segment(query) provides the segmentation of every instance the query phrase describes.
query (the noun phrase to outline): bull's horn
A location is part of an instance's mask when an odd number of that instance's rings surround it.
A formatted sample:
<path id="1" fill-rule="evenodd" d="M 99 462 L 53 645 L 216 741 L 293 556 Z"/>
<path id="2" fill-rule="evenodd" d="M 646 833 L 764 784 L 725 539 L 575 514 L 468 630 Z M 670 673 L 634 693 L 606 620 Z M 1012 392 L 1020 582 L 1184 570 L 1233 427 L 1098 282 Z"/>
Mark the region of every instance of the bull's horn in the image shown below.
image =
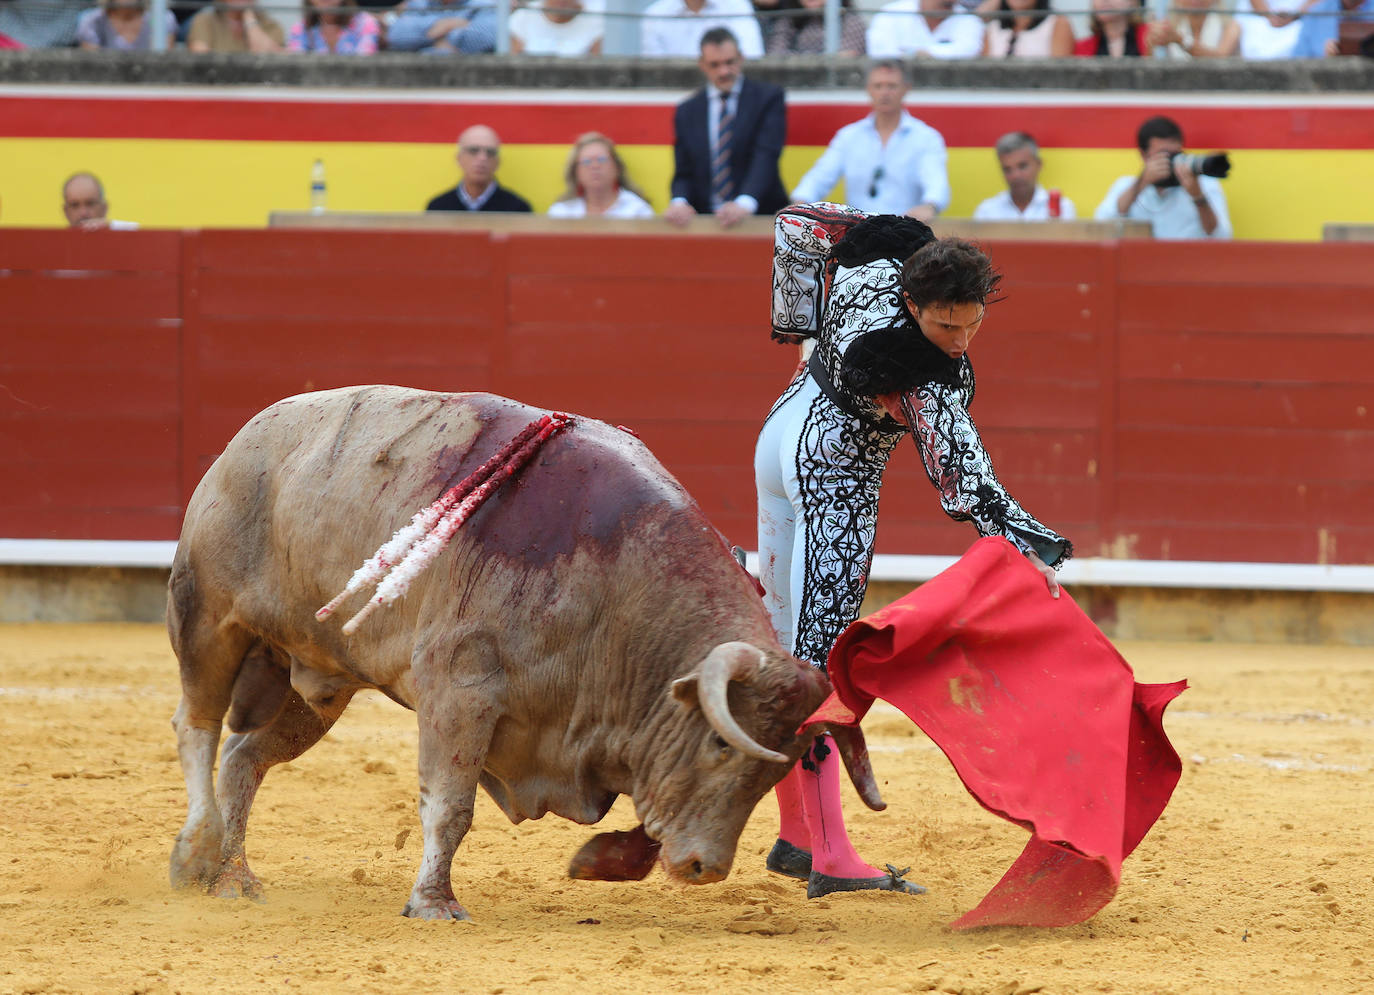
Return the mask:
<path id="1" fill-rule="evenodd" d="M 714 647 L 701 664 L 697 678 L 697 695 L 702 711 L 712 728 L 730 745 L 748 756 L 780 763 L 789 763 L 788 758 L 780 753 L 766 748 L 759 744 L 743 730 L 731 713 L 728 702 L 728 685 L 733 680 L 748 680 L 761 672 L 764 664 L 763 654 L 756 646 L 742 642 L 727 642 Z"/>

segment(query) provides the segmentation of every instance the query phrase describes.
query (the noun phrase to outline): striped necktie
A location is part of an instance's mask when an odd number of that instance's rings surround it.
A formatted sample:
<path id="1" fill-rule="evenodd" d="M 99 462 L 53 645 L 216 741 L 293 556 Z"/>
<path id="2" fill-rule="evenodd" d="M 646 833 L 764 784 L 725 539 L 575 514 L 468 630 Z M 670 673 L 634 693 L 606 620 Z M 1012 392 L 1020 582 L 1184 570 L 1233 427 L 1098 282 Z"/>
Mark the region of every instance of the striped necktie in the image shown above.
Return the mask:
<path id="1" fill-rule="evenodd" d="M 721 93 L 721 110 L 712 162 L 712 198 L 716 206 L 732 200 L 735 192 L 730 173 L 731 145 L 734 117 L 731 107 L 728 93 Z"/>

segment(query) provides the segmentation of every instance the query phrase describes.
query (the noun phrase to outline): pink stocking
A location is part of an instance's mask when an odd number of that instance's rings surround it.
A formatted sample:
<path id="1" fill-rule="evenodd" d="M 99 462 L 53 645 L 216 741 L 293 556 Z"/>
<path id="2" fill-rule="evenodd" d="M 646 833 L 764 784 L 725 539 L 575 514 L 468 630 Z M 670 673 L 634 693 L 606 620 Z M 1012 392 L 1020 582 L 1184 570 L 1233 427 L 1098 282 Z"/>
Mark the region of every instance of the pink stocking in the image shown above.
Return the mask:
<path id="1" fill-rule="evenodd" d="M 802 778 L 805 773 L 797 763 L 775 787 L 780 816 L 779 838 L 803 851 L 809 851 L 811 845 L 809 831 L 804 812 Z"/>
<path id="2" fill-rule="evenodd" d="M 839 770 L 842 762 L 831 737 L 827 735 L 821 739 L 828 751 L 822 760 L 814 762 L 819 771 L 806 770 L 800 762 L 793 770 L 801 784 L 804 812 L 810 832 L 813 870 L 822 874 L 842 878 L 868 878 L 887 877 L 885 873 L 864 862 L 853 849 L 846 832 L 841 804 Z M 813 763 L 817 752 L 825 752 L 824 748 L 820 751 L 812 749 L 802 762 Z"/>

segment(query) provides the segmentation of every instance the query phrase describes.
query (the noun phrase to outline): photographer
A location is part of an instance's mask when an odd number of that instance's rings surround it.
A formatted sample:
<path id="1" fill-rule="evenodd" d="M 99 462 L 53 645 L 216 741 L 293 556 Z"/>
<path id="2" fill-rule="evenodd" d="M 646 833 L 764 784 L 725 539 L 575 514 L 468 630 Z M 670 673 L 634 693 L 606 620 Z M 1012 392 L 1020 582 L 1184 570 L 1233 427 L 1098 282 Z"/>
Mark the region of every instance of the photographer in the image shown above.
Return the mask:
<path id="1" fill-rule="evenodd" d="M 1094 215 L 1096 219 L 1132 218 L 1151 222 L 1154 237 L 1164 239 L 1231 238 L 1232 231 L 1224 193 L 1217 178 L 1227 176 L 1229 165 L 1226 155 L 1192 156 L 1181 154 L 1184 142 L 1181 128 L 1170 117 L 1158 116 L 1146 120 L 1137 131 L 1137 145 L 1144 165 L 1138 176 L 1122 176 L 1113 183 Z"/>

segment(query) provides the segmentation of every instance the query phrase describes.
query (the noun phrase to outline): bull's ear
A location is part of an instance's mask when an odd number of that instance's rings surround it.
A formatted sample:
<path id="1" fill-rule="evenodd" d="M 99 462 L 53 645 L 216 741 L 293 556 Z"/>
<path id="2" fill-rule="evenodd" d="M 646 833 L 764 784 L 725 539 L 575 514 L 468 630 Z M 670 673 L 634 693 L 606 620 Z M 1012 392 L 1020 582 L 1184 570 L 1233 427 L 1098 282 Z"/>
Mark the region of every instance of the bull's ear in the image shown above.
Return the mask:
<path id="1" fill-rule="evenodd" d="M 700 708 L 698 685 L 698 675 L 694 673 L 677 679 L 672 682 L 671 689 L 673 697 L 688 708 Z"/>

